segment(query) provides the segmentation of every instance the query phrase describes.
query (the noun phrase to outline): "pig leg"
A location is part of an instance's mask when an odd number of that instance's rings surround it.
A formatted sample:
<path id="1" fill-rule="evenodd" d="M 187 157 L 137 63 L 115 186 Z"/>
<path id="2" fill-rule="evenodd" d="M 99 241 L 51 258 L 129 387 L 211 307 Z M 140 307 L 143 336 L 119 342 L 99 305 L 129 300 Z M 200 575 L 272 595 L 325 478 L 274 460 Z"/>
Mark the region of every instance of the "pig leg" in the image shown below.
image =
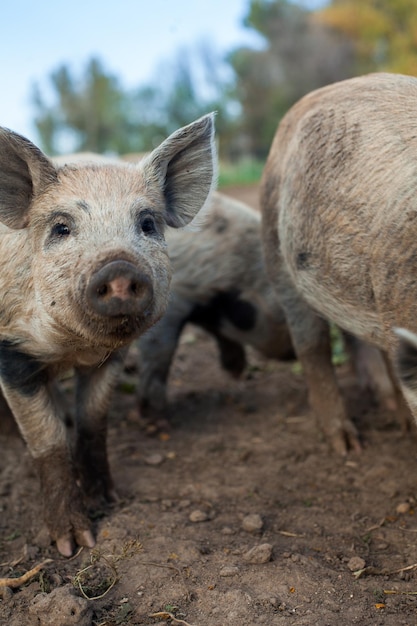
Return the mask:
<path id="1" fill-rule="evenodd" d="M 71 556 L 73 548 L 73 539 L 80 545 L 92 547 L 94 543 L 91 527 L 83 506 L 81 492 L 76 483 L 76 478 L 70 452 L 65 424 L 53 399 L 54 395 L 47 371 L 44 366 L 35 359 L 19 350 L 12 344 L 1 342 L 0 351 L 0 370 L 2 391 L 14 415 L 22 435 L 34 460 L 40 479 L 44 518 L 52 539 L 56 541 L 59 552 L 65 556 Z"/>
<path id="2" fill-rule="evenodd" d="M 123 349 L 110 355 L 105 362 L 98 367 L 92 368 L 77 368 L 76 405 L 75 428 L 75 449 L 74 456 L 79 479 L 84 493 L 92 506 L 96 507 L 103 502 L 110 502 L 116 499 L 108 461 L 106 444 L 107 436 L 107 414 L 111 400 L 122 370 L 127 349 Z"/>
<path id="3" fill-rule="evenodd" d="M 395 328 L 394 331 L 398 338 L 398 344 L 391 349 L 390 354 L 392 361 L 392 368 L 396 373 L 399 383 L 416 422 L 417 422 L 417 335 L 414 333 L 403 328 Z"/>
<path id="4" fill-rule="evenodd" d="M 393 408 L 396 412 L 402 433 L 406 434 L 411 430 L 412 420 L 413 417 L 410 411 L 411 403 L 406 401 L 406 396 L 404 392 L 404 388 L 399 381 L 393 365 L 393 361 L 386 352 L 382 353 L 390 381 L 392 386 L 394 397 L 394 404 Z"/>
<path id="5" fill-rule="evenodd" d="M 366 342 L 355 337 L 349 333 L 343 333 L 345 348 L 348 354 L 362 390 L 369 390 L 378 401 L 384 404 L 386 408 L 392 411 L 396 410 L 397 406 L 397 391 L 402 392 L 397 388 L 395 391 L 393 377 L 386 357 L 387 355 L 376 347 Z"/>
<path id="6" fill-rule="evenodd" d="M 175 303 L 171 302 L 167 311 L 162 319 L 139 340 L 139 379 L 137 393 L 139 408 L 142 415 L 146 418 L 156 422 L 167 418 L 167 382 L 171 366 L 181 333 L 187 321 L 188 316 L 192 308 L 191 304 L 176 298 Z"/>
<path id="7" fill-rule="evenodd" d="M 220 354 L 220 358 L 222 366 L 225 369 L 234 377 L 239 378 L 245 369 L 247 364 L 245 350 L 242 345 L 230 339 L 225 337 L 218 333 L 215 333 L 215 336 Z"/>
<path id="8" fill-rule="evenodd" d="M 345 454 L 349 448 L 359 451 L 360 447 L 355 427 L 348 417 L 344 403 L 341 396 L 331 358 L 331 348 L 329 327 L 328 323 L 314 312 L 297 293 L 291 283 L 289 278 L 282 272 L 277 282 L 278 290 L 290 330 L 295 350 L 304 372 L 309 392 L 309 401 L 324 434 L 336 452 Z"/>

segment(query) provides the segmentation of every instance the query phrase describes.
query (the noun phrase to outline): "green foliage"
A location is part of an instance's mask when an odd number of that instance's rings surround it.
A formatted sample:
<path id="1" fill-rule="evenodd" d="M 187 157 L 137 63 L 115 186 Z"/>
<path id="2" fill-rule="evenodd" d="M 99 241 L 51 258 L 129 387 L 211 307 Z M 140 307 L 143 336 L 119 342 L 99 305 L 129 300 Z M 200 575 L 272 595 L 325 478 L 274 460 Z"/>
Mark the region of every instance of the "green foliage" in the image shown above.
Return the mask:
<path id="1" fill-rule="evenodd" d="M 330 324 L 330 335 L 332 355 L 332 361 L 333 365 L 338 366 L 342 365 L 347 362 L 349 358 L 346 349 L 344 340 L 343 335 L 339 328 L 335 324 Z M 296 360 L 296 362 L 292 364 L 291 369 L 292 373 L 298 375 L 302 374 L 303 370 L 300 362 Z"/>
<path id="2" fill-rule="evenodd" d="M 219 188 L 231 185 L 241 185 L 258 183 L 261 177 L 264 165 L 264 162 L 254 159 L 248 158 L 244 158 L 236 162 L 221 162 L 219 169 L 219 177 L 218 184 Z"/>
<path id="3" fill-rule="evenodd" d="M 332 361 L 334 365 L 342 365 L 348 360 L 348 356 L 346 352 L 345 345 L 342 333 L 338 327 L 331 323 L 330 327 L 330 331 L 332 351 Z"/>
<path id="4" fill-rule="evenodd" d="M 151 83 L 126 90 L 115 76 L 105 68 L 99 59 L 90 59 L 79 76 L 65 63 L 50 74 L 48 98 L 44 86 L 34 85 L 32 98 L 35 110 L 35 121 L 44 150 L 51 154 L 74 151 L 129 153 L 149 151 L 171 132 L 210 111 L 217 111 L 216 124 L 219 152 L 222 159 L 234 162 L 247 158 L 261 162 L 265 160 L 278 124 L 288 109 L 307 92 L 327 84 L 369 71 L 384 70 L 417 75 L 417 2 L 408 0 L 329 0 L 324 8 L 312 10 L 306 0 L 249 0 L 244 24 L 258 39 L 258 43 L 251 46 L 242 46 L 230 51 L 225 59 L 220 59 L 206 42 L 194 50 L 181 49 L 158 68 Z M 221 173 L 220 182 L 228 181 L 229 173 L 225 171 Z M 249 180 L 258 174 L 246 173 Z"/>
<path id="5" fill-rule="evenodd" d="M 99 60 L 94 58 L 87 63 L 83 76 L 75 77 L 67 65 L 62 65 L 52 72 L 50 80 L 54 93 L 54 100 L 51 104 L 46 102 L 38 85 L 34 85 L 33 100 L 37 112 L 35 122 L 44 149 L 50 154 L 55 154 L 63 150 L 102 152 L 106 151 L 125 152 L 137 150 L 137 145 L 132 145 L 129 121 L 129 100 L 125 95 L 116 77 L 106 72 Z"/>
<path id="6" fill-rule="evenodd" d="M 278 123 L 286 111 L 301 97 L 309 91 L 334 81 L 348 77 L 351 73 L 352 50 L 348 38 L 337 36 L 329 29 L 315 20 L 313 14 L 301 4 L 287 0 L 252 0 L 244 24 L 261 36 L 263 42 L 258 49 L 238 48 L 230 53 L 229 60 L 236 74 L 235 89 L 234 96 L 241 105 L 242 109 L 241 121 L 239 130 L 246 139 L 247 151 L 256 158 L 264 159 L 267 154 Z"/>
<path id="7" fill-rule="evenodd" d="M 211 111 L 217 111 L 216 125 L 219 133 L 227 139 L 231 114 L 227 107 L 228 79 L 215 70 L 218 63 L 209 47 L 203 45 L 196 56 L 183 50 L 159 71 L 153 83 L 129 90 L 123 88 L 116 77 L 109 73 L 98 59 L 90 59 L 80 76 L 76 76 L 68 65 L 63 65 L 53 71 L 49 78 L 53 96 L 46 99 L 38 83 L 33 88 L 32 100 L 36 111 L 35 123 L 40 136 L 42 148 L 51 155 L 63 152 L 89 151 L 99 153 L 106 152 L 124 154 L 150 151 L 174 130 Z"/>
<path id="8" fill-rule="evenodd" d="M 408 0 L 348 0 L 333 0 L 322 10 L 317 13 L 317 20 L 324 25 L 333 29 L 339 34 L 350 37 L 355 50 L 355 68 L 358 73 L 381 70 L 408 74 L 417 75 L 417 2 Z"/>

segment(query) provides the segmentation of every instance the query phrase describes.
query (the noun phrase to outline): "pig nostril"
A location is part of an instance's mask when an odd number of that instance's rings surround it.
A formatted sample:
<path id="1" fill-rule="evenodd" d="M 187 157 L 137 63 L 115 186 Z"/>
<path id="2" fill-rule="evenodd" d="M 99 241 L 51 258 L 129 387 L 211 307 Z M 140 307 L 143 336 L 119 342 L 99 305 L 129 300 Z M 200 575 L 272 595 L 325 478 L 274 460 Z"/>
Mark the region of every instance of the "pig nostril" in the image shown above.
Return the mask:
<path id="1" fill-rule="evenodd" d="M 97 288 L 97 293 L 99 297 L 101 297 L 105 296 L 108 292 L 108 288 L 107 284 L 104 284 Z"/>
<path id="2" fill-rule="evenodd" d="M 134 296 L 135 296 L 139 295 L 140 289 L 140 287 L 138 283 L 136 282 L 132 282 L 130 286 L 130 293 Z"/>

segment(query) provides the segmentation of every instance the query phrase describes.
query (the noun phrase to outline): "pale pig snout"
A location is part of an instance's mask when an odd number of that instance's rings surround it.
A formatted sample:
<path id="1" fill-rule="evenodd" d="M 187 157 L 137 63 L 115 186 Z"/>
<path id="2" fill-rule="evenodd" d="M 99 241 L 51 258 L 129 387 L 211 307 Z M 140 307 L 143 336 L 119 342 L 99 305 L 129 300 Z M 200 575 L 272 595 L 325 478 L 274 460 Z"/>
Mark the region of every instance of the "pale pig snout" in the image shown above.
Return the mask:
<path id="1" fill-rule="evenodd" d="M 104 316 L 136 315 L 145 313 L 153 299 L 153 287 L 150 277 L 129 261 L 113 261 L 106 264 L 93 274 L 87 287 L 87 300 L 92 309 L 97 313 Z"/>

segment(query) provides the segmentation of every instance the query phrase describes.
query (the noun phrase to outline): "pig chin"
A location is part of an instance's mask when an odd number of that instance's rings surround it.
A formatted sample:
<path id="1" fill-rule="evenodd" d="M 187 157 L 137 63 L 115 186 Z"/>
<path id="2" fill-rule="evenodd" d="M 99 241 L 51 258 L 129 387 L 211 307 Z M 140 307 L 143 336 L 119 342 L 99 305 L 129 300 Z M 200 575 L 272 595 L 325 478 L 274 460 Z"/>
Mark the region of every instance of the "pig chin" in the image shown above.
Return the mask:
<path id="1" fill-rule="evenodd" d="M 88 329 L 87 334 L 93 337 L 94 342 L 108 348 L 115 348 L 121 346 L 130 342 L 140 335 L 153 325 L 160 316 L 156 316 L 154 311 L 148 310 L 144 312 L 130 315 L 121 315 L 109 317 L 104 316 L 100 318 L 95 314 L 86 321 L 84 314 L 83 326 Z"/>

